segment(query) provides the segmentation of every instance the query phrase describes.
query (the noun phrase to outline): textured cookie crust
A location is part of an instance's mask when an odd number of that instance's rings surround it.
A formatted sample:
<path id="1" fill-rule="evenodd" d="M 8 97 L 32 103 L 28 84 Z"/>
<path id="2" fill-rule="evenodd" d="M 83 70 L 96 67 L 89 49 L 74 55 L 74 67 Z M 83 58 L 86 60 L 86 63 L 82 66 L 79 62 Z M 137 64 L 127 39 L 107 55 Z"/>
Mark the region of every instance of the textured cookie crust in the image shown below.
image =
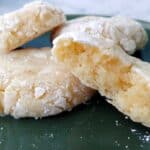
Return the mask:
<path id="1" fill-rule="evenodd" d="M 59 35 L 54 41 L 54 46 L 52 54 L 56 57 L 57 60 L 64 63 L 70 69 L 73 74 L 79 78 L 81 82 L 90 87 L 99 91 L 102 95 L 107 97 L 108 102 L 115 106 L 118 110 L 129 116 L 133 121 L 142 123 L 146 126 L 150 127 L 150 64 L 128 55 L 123 51 L 121 47 L 117 45 L 110 40 L 94 38 L 85 33 L 83 34 L 76 32 Z"/>
<path id="2" fill-rule="evenodd" d="M 0 111 L 2 115 L 11 115 L 16 118 L 23 117 L 35 117 L 35 118 L 53 115 L 60 113 L 67 110 L 71 110 L 72 108 L 78 104 L 83 103 L 91 97 L 94 92 L 89 88 L 80 83 L 80 81 L 73 75 L 64 66 L 54 62 L 53 57 L 52 59 L 50 48 L 34 49 L 24 49 L 11 52 L 7 54 L 0 55 Z"/>
<path id="3" fill-rule="evenodd" d="M 92 16 L 85 16 L 87 17 L 83 17 L 75 19 L 69 21 L 64 25 L 56 29 L 53 33 L 53 37 L 55 37 L 63 33 L 72 32 L 76 31 L 77 32 L 83 32 L 87 33 L 91 36 L 95 38 L 105 38 L 113 40 L 116 44 L 120 45 L 122 48 L 123 49 L 130 54 L 132 54 L 136 51 L 134 50 L 140 49 L 144 47 L 148 39 L 148 37 L 141 24 L 134 20 L 126 17 L 117 16 L 109 18 L 100 17 Z"/>
<path id="4" fill-rule="evenodd" d="M 28 4 L 24 6 L 24 7 L 13 12 L 11 12 L 2 16 L 0 16 L 0 52 L 7 52 L 12 50 L 35 38 L 40 35 L 44 33 L 65 22 L 65 17 L 62 11 L 52 6 L 47 3 L 43 2 L 36 1 Z"/>

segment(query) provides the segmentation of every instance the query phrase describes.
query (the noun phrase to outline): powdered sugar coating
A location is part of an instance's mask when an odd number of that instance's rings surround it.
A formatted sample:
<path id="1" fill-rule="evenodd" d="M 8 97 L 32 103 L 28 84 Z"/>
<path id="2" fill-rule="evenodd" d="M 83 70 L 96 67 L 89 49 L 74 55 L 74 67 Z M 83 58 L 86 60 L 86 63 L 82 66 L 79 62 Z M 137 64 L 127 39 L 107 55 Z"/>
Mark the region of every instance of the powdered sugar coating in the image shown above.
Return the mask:
<path id="1" fill-rule="evenodd" d="M 52 59 L 51 52 L 50 48 L 46 48 L 38 49 L 31 48 L 29 49 L 25 49 L 14 51 L 8 54 L 4 54 L 0 55 L 0 64 L 1 62 L 0 71 L 0 108 L 0 112 L 3 114 L 11 115 L 16 118 L 25 117 L 35 117 L 35 118 L 52 115 L 55 115 L 64 111 L 69 110 L 81 103 L 83 103 L 91 97 L 94 91 L 82 84 L 81 84 L 79 80 L 75 77 L 62 65 L 56 62 Z"/>
<path id="2" fill-rule="evenodd" d="M 112 40 L 99 37 L 99 38 L 94 37 L 87 33 L 83 32 L 69 32 L 59 35 L 53 42 L 54 46 L 52 52 L 53 56 L 59 61 L 65 64 L 75 76 L 79 78 L 82 83 L 90 87 L 99 91 L 101 95 L 108 97 L 106 100 L 114 106 L 121 112 L 130 117 L 134 122 L 139 122 L 148 127 L 150 127 L 150 64 L 141 60 L 131 56 L 124 52 L 123 49 Z"/>
<path id="3" fill-rule="evenodd" d="M 59 9 L 45 2 L 37 1 L 30 3 L 19 9 L 13 12 L 11 12 L 2 16 L 0 16 L 0 51 L 5 52 L 11 51 L 12 50 L 20 46 L 29 41 L 42 34 L 65 22 L 65 17 L 62 11 Z"/>
<path id="4" fill-rule="evenodd" d="M 94 37 L 95 38 L 101 38 L 113 40 L 116 44 L 120 45 L 124 50 L 130 54 L 132 54 L 136 51 L 134 50 L 140 49 L 144 47 L 148 39 L 147 35 L 140 23 L 132 19 L 125 17 L 117 16 L 109 18 L 100 17 L 92 16 L 85 16 L 87 17 L 83 17 L 71 20 L 72 21 L 69 21 L 63 26 L 54 31 L 54 37 L 63 33 L 71 32 L 75 32 L 74 31 L 83 33 L 84 32 L 90 34 L 90 36 Z"/>

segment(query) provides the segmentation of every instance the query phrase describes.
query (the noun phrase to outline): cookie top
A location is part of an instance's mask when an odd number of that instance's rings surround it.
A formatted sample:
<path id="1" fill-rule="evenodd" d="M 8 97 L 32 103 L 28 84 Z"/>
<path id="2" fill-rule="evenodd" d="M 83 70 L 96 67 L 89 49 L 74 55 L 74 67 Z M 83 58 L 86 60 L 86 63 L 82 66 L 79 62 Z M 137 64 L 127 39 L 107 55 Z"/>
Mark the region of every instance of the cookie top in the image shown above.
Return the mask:
<path id="1" fill-rule="evenodd" d="M 36 48 L 28 48 L 30 49 L 25 49 L 14 51 L 6 55 L 7 54 L 0 55 L 0 64 L 1 62 L 0 71 L 0 96 L 1 98 L 0 103 L 1 113 L 5 115 L 10 114 L 16 118 L 23 117 L 36 117 L 34 118 L 40 117 L 58 114 L 59 113 L 71 109 L 78 104 L 83 103 L 87 100 L 92 96 L 94 92 L 89 88 L 83 85 L 77 78 L 72 75 L 66 67 L 61 64 L 55 62 L 52 57 L 50 48 L 34 49 Z"/>
<path id="2" fill-rule="evenodd" d="M 95 38 L 101 38 L 113 40 L 116 44 L 120 45 L 124 50 L 130 54 L 134 53 L 136 49 L 140 49 L 144 47 L 148 39 L 147 35 L 144 29 L 141 25 L 141 24 L 134 20 L 126 17 L 117 16 L 109 18 L 107 16 L 107 18 L 95 16 L 88 16 L 84 17 L 78 18 L 67 22 L 66 24 L 61 27 L 56 29 L 53 34 L 53 37 L 56 37 L 58 35 L 62 34 L 62 33 L 78 31 L 76 32 L 83 32 L 87 33 L 91 36 Z"/>

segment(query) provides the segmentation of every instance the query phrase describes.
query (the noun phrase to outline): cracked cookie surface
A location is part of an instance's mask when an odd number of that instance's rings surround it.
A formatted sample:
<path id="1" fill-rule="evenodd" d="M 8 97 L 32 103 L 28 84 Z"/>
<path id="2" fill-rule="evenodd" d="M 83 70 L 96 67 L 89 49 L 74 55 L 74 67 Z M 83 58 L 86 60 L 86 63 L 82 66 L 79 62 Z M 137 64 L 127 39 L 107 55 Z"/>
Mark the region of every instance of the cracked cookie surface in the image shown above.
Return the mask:
<path id="1" fill-rule="evenodd" d="M 147 34 L 144 29 L 140 23 L 134 20 L 127 17 L 119 16 L 109 17 L 89 16 L 85 16 L 87 17 L 82 17 L 75 19 L 73 19 L 67 22 L 62 26 L 57 28 L 53 31 L 53 38 L 57 36 L 58 35 L 69 32 L 73 32 L 78 31 L 76 32 L 86 33 L 94 38 L 101 39 L 101 38 L 108 39 L 109 39 L 116 43 L 114 44 L 120 45 L 121 48 L 125 51 L 130 54 L 132 54 L 137 50 L 141 49 L 144 47 L 148 40 L 148 38 Z"/>
<path id="2" fill-rule="evenodd" d="M 48 31 L 59 25 L 63 24 L 65 21 L 65 17 L 63 12 L 59 9 L 45 2 L 36 1 L 27 4 L 23 7 L 13 12 L 8 13 L 1 16 L 0 17 L 0 52 L 8 52 L 15 49 L 16 48 L 35 38 Z"/>
<path id="3" fill-rule="evenodd" d="M 71 110 L 75 106 L 81 103 L 83 103 L 87 100 L 93 95 L 94 91 L 87 87 L 82 84 L 75 76 L 70 73 L 66 67 L 61 64 L 55 62 L 52 57 L 50 48 L 34 49 L 36 48 L 30 48 L 26 49 L 22 49 L 5 54 L 0 55 L 0 110 L 2 115 L 11 115 L 16 118 L 25 117 L 35 117 L 35 118 L 53 115 L 55 115 L 64 111 Z"/>

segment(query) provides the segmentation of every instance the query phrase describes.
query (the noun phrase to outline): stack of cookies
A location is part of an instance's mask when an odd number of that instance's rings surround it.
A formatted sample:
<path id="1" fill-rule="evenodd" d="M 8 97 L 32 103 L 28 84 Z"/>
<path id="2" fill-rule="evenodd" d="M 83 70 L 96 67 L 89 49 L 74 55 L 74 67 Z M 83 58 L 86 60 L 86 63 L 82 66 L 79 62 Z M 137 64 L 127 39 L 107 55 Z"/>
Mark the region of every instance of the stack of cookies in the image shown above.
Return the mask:
<path id="1" fill-rule="evenodd" d="M 142 26 L 136 21 L 129 18 L 118 16 L 110 18 L 107 18 L 95 16 L 87 16 L 67 21 L 63 12 L 59 9 L 47 3 L 38 1 L 27 4 L 22 8 L 13 12 L 4 15 L 0 17 L 0 60 L 1 64 L 0 69 L 0 111 L 2 115 L 11 115 L 16 118 L 25 117 L 33 117 L 37 118 L 46 116 L 55 115 L 64 111 L 70 110 L 77 105 L 85 102 L 91 98 L 96 91 L 107 98 L 105 99 L 120 111 L 129 116 L 133 121 L 142 123 L 144 125 L 150 127 L 150 64 L 142 61 L 129 55 L 134 53 L 135 51 L 143 48 L 148 40 L 147 35 Z M 48 31 L 51 31 L 52 34 L 53 48 L 47 47 L 39 49 L 34 48 L 20 49 L 14 50 L 29 41 Z"/>

